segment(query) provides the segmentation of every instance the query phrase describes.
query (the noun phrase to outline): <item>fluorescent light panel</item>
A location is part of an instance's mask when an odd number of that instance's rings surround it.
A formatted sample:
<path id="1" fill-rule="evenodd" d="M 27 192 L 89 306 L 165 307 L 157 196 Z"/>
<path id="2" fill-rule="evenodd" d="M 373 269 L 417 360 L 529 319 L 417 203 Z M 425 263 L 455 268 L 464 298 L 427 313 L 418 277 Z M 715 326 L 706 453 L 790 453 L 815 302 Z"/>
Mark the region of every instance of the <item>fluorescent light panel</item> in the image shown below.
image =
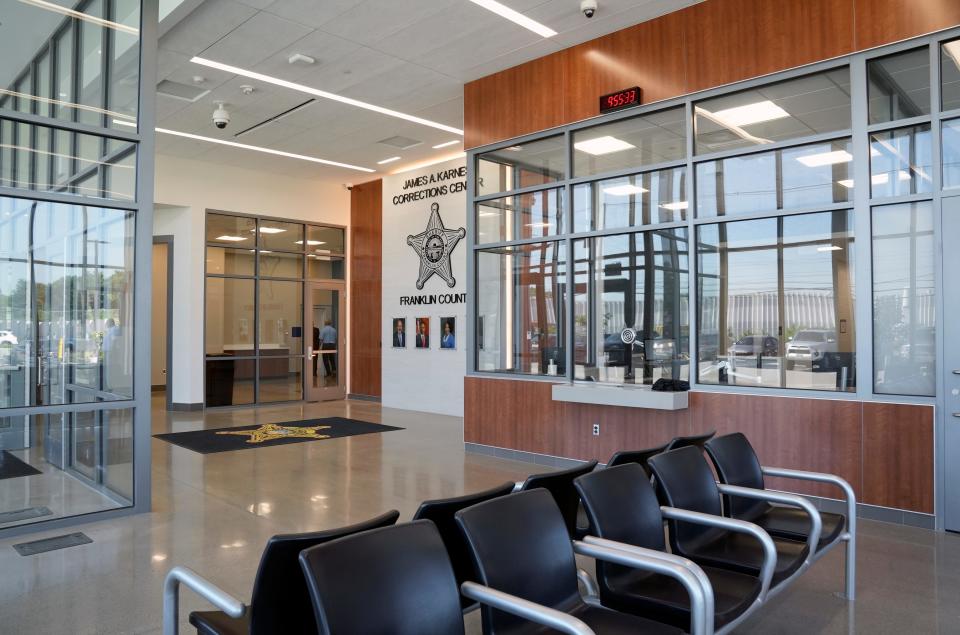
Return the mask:
<path id="1" fill-rule="evenodd" d="M 192 57 L 191 62 L 208 67 L 297 91 L 379 113 L 463 136 L 463 130 L 436 122 L 354 99 L 285 80 L 199 57 Z"/>
<path id="2" fill-rule="evenodd" d="M 459 152 L 459 153 L 409 165 L 395 171 L 390 174 L 398 174 L 430 166 L 452 160 L 462 158 L 466 156 L 466 152 Z"/>
<path id="3" fill-rule="evenodd" d="M 432 146 L 433 149 L 440 149 L 454 145 L 460 143 L 460 140 L 453 140 L 447 142 Z"/>
<path id="4" fill-rule="evenodd" d="M 574 146 L 577 150 L 593 155 L 598 156 L 609 154 L 635 148 L 634 145 L 612 136 L 604 136 L 575 143 Z"/>
<path id="5" fill-rule="evenodd" d="M 374 173 L 376 170 L 364 167 L 303 155 L 285 152 L 262 147 L 234 142 L 162 128 L 156 128 L 156 132 L 196 140 L 254 151 L 296 159 L 369 173 Z"/>
<path id="6" fill-rule="evenodd" d="M 228 235 L 221 235 L 213 240 L 228 242 L 238 242 L 245 241 L 248 239 L 245 237 L 236 236 Z"/>
<path id="7" fill-rule="evenodd" d="M 324 241 L 308 240 L 307 239 L 306 244 L 309 246 L 316 246 L 326 244 Z M 296 241 L 295 244 L 302 245 L 304 244 L 304 241 L 300 240 L 301 241 Z"/>
<path id="8" fill-rule="evenodd" d="M 648 191 L 647 189 L 637 186 L 629 184 L 623 184 L 619 185 L 603 188 L 603 193 L 615 196 L 626 196 L 644 193 Z"/>
<path id="9" fill-rule="evenodd" d="M 402 158 L 399 156 L 395 156 L 376 162 L 379 164 L 377 165 L 381 165 L 388 164 L 399 160 Z"/>
<path id="10" fill-rule="evenodd" d="M 282 233 L 288 230 L 279 228 L 271 227 L 260 227 L 259 230 L 260 233 L 269 234 L 275 234 Z"/>
<path id="11" fill-rule="evenodd" d="M 666 203 L 661 205 L 662 208 L 667 209 L 673 211 L 678 211 L 685 210 L 689 208 L 689 203 L 686 201 L 675 201 L 677 202 Z"/>
<path id="12" fill-rule="evenodd" d="M 824 166 L 850 162 L 853 158 L 851 154 L 844 150 L 839 150 L 835 151 L 827 152 L 813 154 L 797 157 L 797 161 L 808 167 L 820 167 Z"/>
<path id="13" fill-rule="evenodd" d="M 712 113 L 714 117 L 722 120 L 729 125 L 740 127 L 790 117 L 789 113 L 771 101 L 763 101 L 722 110 Z"/>
<path id="14" fill-rule="evenodd" d="M 557 35 L 556 31 L 494 0 L 469 0 L 473 3 L 501 16 L 502 17 L 543 37 L 548 38 Z"/>
<path id="15" fill-rule="evenodd" d="M 834 245 L 828 246 L 823 246 L 817 247 L 817 252 L 829 252 L 842 250 L 844 248 Z"/>

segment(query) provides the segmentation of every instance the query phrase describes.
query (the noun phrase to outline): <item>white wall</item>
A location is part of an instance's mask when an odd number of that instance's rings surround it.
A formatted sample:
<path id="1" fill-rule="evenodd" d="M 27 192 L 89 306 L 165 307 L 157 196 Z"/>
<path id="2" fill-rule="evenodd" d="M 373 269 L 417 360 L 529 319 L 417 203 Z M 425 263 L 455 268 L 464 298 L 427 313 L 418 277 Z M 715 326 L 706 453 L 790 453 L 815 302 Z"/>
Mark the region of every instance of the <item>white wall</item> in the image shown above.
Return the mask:
<path id="1" fill-rule="evenodd" d="M 444 172 L 466 167 L 464 160 L 460 159 L 418 170 L 387 177 L 383 179 L 382 298 L 382 404 L 388 407 L 463 416 L 463 388 L 466 360 L 464 344 L 466 303 L 402 306 L 400 296 L 445 296 L 449 294 L 465 294 L 467 288 L 466 265 L 467 243 L 464 237 L 454 248 L 451 255 L 452 272 L 456 282 L 452 288 L 438 275 L 431 276 L 420 291 L 416 287 L 421 261 L 414 249 L 407 244 L 407 237 L 426 230 L 431 214 L 431 205 L 436 202 L 446 230 L 457 230 L 466 226 L 465 175 L 448 179 L 436 178 Z M 440 317 L 456 316 L 456 350 L 440 350 Z M 414 322 L 417 317 L 430 317 L 430 349 L 424 350 L 414 348 Z M 407 348 L 393 349 L 392 319 L 407 317 Z M 446 186 L 448 193 L 397 204 L 393 200 L 397 196 Z M 404 188 L 407 181 L 427 176 L 428 184 Z M 428 183 L 431 176 L 435 177 L 434 183 Z"/>
<path id="2" fill-rule="evenodd" d="M 154 235 L 174 235 L 173 315 L 171 330 L 173 362 L 168 374 L 173 403 L 198 404 L 204 401 L 203 370 L 205 215 L 206 209 L 348 226 L 350 215 L 350 195 L 340 182 L 302 179 L 157 154 L 156 169 Z"/>

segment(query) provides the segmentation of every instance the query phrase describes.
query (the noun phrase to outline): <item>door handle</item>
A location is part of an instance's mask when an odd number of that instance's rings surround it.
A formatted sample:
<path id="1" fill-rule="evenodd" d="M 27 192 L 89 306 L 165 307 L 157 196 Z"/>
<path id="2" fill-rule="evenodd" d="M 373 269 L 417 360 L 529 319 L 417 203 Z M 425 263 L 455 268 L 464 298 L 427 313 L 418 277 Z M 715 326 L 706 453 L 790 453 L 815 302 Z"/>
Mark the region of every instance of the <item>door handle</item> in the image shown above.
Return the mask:
<path id="1" fill-rule="evenodd" d="M 960 412 L 956 412 L 952 413 L 952 415 L 953 417 L 960 418 Z"/>
<path id="2" fill-rule="evenodd" d="M 960 375 L 960 369 L 955 369 L 951 372 L 955 375 Z"/>

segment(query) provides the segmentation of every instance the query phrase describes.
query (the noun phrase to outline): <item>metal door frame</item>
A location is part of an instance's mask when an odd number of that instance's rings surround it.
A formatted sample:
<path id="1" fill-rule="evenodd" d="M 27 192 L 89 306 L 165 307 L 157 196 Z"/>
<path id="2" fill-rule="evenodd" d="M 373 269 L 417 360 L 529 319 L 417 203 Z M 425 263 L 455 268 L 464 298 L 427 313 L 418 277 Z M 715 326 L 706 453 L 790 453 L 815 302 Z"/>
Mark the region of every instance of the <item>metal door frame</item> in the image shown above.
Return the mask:
<path id="1" fill-rule="evenodd" d="M 305 280 L 305 300 L 303 304 L 304 314 L 304 343 L 309 345 L 304 346 L 304 369 L 303 376 L 305 401 L 311 402 L 341 400 L 346 398 L 347 357 L 346 352 L 346 339 L 344 333 L 344 328 L 346 317 L 346 281 L 327 281 Z M 337 313 L 337 386 L 331 388 L 323 387 L 313 388 L 312 362 L 314 357 L 320 353 L 312 349 L 313 335 L 313 290 L 322 290 L 339 292 L 339 299 Z M 322 357 L 318 362 L 318 368 L 322 361 Z"/>

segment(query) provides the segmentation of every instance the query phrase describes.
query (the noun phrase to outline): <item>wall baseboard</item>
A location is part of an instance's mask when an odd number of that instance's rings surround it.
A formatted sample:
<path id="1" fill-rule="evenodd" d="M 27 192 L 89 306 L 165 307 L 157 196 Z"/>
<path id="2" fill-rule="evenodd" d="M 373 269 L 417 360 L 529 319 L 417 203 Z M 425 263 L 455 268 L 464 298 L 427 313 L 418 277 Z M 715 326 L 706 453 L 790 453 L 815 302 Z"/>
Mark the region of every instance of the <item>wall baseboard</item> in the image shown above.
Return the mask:
<path id="1" fill-rule="evenodd" d="M 379 403 L 381 402 L 381 398 L 378 396 L 374 396 L 358 394 L 348 394 L 347 397 L 348 400 L 355 400 L 372 402 Z"/>
<path id="2" fill-rule="evenodd" d="M 567 469 L 585 463 L 584 461 L 468 442 L 464 443 L 466 451 L 501 458 L 526 462 L 557 469 Z M 860 518 L 932 530 L 936 529 L 936 519 L 933 515 L 905 510 L 857 503 L 857 516 Z M 830 513 L 845 513 L 846 506 L 844 501 L 808 495 L 803 496 L 810 499 L 819 510 Z"/>
<path id="3" fill-rule="evenodd" d="M 199 411 L 204 409 L 204 403 L 169 403 L 167 409 L 170 411 L 177 411 L 184 412 Z"/>

